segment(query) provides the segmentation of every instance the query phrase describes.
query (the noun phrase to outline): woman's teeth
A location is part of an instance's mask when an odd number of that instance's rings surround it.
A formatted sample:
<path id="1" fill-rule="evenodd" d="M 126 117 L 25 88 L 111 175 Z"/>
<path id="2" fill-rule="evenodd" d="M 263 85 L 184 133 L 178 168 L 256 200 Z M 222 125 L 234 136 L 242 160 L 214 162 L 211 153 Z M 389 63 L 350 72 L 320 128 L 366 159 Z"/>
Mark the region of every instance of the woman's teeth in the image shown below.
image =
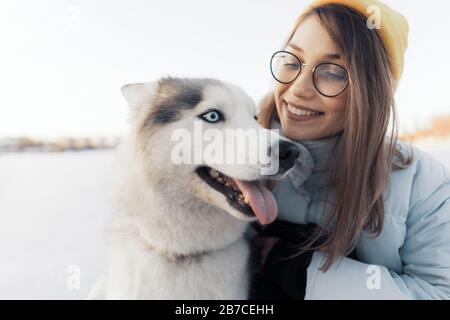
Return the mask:
<path id="1" fill-rule="evenodd" d="M 287 108 L 289 112 L 295 115 L 300 116 L 314 116 L 322 114 L 319 112 L 313 112 L 299 109 L 294 107 L 290 105 L 287 105 Z"/>

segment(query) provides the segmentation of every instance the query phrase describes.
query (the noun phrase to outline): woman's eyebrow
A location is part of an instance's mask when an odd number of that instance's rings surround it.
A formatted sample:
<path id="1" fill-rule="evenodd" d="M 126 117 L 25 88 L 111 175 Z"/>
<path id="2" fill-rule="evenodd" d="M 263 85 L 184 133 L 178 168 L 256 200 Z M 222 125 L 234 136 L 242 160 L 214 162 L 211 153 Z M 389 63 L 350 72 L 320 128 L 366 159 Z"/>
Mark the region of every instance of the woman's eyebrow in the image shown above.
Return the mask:
<path id="1" fill-rule="evenodd" d="M 323 56 L 324 58 L 329 59 L 333 59 L 337 60 L 341 59 L 341 57 L 340 55 L 336 53 L 331 53 L 333 54 L 327 54 Z M 304 54 L 304 50 L 293 43 L 289 43 L 288 46 Z"/>

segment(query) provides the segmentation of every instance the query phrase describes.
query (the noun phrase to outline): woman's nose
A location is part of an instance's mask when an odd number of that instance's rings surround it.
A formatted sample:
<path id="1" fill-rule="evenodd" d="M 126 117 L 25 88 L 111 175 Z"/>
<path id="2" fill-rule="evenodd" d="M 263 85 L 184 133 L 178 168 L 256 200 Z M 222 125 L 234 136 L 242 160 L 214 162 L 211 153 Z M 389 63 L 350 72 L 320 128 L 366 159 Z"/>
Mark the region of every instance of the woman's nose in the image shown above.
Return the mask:
<path id="1" fill-rule="evenodd" d="M 315 90 L 313 82 L 312 77 L 311 71 L 308 69 L 303 68 L 303 69 L 300 74 L 295 81 L 291 84 L 289 89 L 292 94 L 297 97 L 302 97 L 307 98 L 311 97 L 315 94 Z"/>

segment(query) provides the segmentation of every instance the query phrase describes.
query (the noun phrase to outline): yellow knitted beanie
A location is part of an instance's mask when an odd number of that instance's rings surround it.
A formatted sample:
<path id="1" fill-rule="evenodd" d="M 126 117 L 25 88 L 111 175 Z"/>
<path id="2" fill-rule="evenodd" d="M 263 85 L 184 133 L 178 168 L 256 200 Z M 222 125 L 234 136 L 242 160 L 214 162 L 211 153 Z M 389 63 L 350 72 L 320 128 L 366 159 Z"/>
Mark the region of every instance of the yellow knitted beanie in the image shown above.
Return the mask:
<path id="1" fill-rule="evenodd" d="M 404 60 L 404 56 L 408 43 L 408 36 L 409 28 L 407 19 L 400 14 L 381 2 L 376 0 L 314 0 L 306 9 L 306 11 L 330 4 L 335 4 L 344 6 L 354 10 L 367 18 L 374 17 L 379 13 L 380 29 L 374 28 L 379 34 L 386 48 L 391 71 L 397 84 L 403 74 Z M 300 22 L 298 19 L 295 26 L 296 29 Z"/>

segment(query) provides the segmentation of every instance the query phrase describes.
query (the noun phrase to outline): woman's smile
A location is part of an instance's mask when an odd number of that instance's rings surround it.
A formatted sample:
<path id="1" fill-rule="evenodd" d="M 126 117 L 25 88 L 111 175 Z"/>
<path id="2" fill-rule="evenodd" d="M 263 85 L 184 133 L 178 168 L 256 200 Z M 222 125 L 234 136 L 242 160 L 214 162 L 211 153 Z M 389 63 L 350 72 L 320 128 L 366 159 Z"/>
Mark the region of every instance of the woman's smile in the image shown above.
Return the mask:
<path id="1" fill-rule="evenodd" d="M 311 121 L 318 120 L 326 114 L 320 111 L 316 110 L 315 110 L 301 106 L 290 104 L 285 101 L 283 101 L 284 107 L 287 112 L 287 116 L 289 120 L 296 121 Z"/>

